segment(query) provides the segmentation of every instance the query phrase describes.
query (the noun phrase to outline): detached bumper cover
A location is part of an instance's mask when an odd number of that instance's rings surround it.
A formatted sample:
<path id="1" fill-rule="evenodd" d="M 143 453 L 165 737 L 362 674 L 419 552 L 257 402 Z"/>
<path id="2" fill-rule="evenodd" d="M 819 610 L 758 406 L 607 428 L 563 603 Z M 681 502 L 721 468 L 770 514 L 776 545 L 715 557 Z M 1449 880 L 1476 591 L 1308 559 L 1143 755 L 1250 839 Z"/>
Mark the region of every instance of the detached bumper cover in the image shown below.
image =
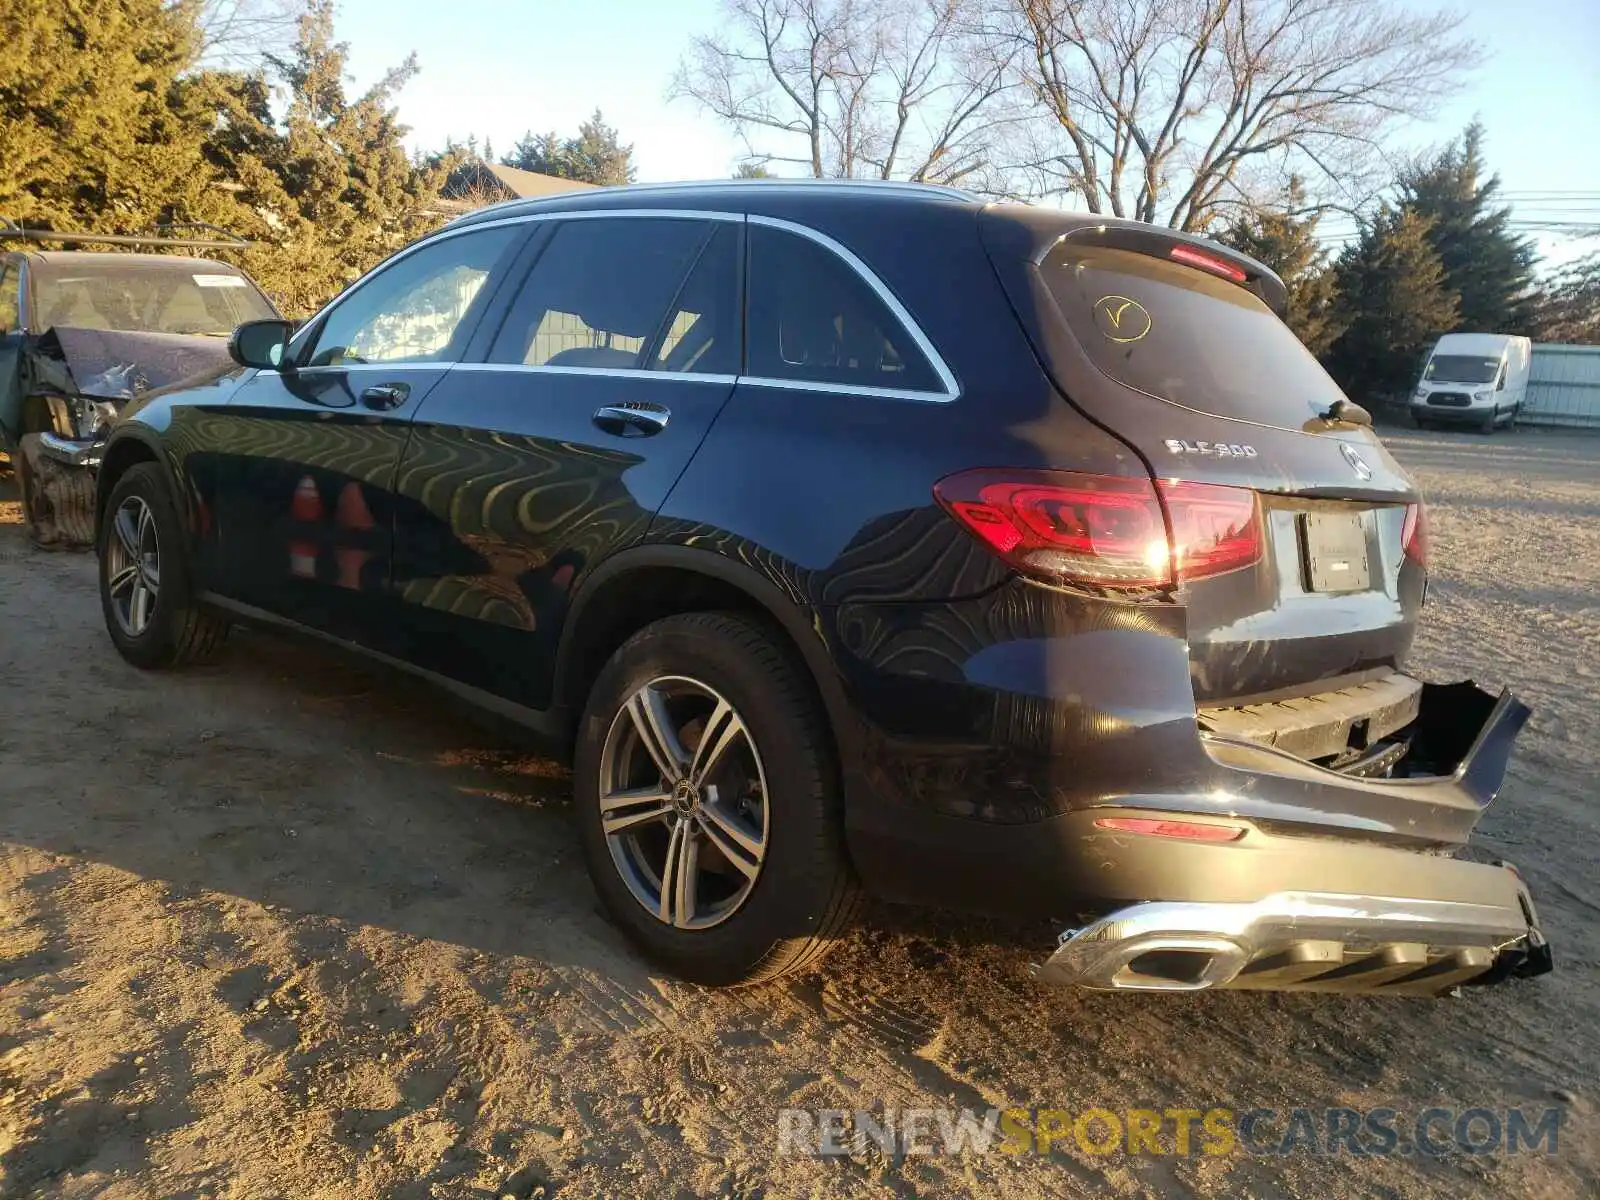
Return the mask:
<path id="1" fill-rule="evenodd" d="M 1084 928 L 1065 932 L 1054 955 L 1034 972 L 1041 982 L 1117 990 L 1198 990 L 1216 987 L 1435 995 L 1462 984 L 1542 974 L 1552 969 L 1552 953 L 1537 925 L 1532 904 L 1516 876 L 1506 867 L 1487 867 L 1501 876 L 1498 897 L 1479 901 L 1282 891 L 1252 903 L 1143 903 L 1121 909 Z"/>

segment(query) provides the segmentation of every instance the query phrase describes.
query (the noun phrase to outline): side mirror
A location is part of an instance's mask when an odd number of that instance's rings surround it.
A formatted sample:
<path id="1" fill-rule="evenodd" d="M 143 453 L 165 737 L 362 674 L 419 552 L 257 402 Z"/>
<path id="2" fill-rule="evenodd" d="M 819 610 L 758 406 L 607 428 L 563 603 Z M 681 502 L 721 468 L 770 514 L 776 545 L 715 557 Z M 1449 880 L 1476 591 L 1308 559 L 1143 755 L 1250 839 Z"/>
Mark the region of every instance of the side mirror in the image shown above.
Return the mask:
<path id="1" fill-rule="evenodd" d="M 267 370 L 284 371 L 288 344 L 294 328 L 290 321 L 278 319 L 262 319 L 244 323 L 236 328 L 229 342 L 229 353 L 236 362 L 243 366 Z"/>

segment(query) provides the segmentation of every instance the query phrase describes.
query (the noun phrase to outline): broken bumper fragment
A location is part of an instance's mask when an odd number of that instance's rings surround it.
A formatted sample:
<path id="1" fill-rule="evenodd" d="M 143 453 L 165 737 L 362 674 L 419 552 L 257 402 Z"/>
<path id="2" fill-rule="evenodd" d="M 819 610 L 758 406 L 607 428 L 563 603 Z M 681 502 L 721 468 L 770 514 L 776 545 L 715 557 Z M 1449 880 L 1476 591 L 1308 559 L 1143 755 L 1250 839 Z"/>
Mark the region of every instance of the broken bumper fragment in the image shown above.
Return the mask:
<path id="1" fill-rule="evenodd" d="M 39 436 L 39 451 L 42 457 L 67 467 L 93 469 L 98 467 L 104 443 L 104 437 L 88 438 L 68 438 L 47 431 Z"/>

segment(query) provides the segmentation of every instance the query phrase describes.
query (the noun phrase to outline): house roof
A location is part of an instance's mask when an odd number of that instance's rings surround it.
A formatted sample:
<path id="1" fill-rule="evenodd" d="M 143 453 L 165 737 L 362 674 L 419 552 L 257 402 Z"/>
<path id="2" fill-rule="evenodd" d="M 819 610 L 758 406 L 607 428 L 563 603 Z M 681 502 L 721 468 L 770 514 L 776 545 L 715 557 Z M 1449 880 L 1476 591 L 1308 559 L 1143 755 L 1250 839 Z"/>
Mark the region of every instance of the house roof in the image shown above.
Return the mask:
<path id="1" fill-rule="evenodd" d="M 589 188 L 595 185 L 576 180 L 543 174 L 495 163 L 485 163 L 485 167 L 509 190 L 518 198 L 530 198 Z"/>

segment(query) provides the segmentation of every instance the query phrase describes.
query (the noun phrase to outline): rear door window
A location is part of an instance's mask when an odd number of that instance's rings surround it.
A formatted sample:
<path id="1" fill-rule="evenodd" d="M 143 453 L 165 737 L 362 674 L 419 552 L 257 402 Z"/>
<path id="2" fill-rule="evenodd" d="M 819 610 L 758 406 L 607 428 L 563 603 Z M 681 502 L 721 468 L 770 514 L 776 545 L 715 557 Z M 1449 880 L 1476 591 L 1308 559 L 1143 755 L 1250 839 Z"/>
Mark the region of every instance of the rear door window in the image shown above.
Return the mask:
<path id="1" fill-rule="evenodd" d="M 1225 279 L 1167 260 L 1121 248 L 1074 244 L 1069 237 L 1056 245 L 1040 266 L 1047 287 L 1079 344 L 1100 371 L 1119 383 L 1194 411 L 1298 430 L 1344 395 L 1307 349 L 1255 294 Z"/>
<path id="2" fill-rule="evenodd" d="M 618 370 L 671 369 L 646 358 L 660 341 L 656 336 L 672 309 L 668 338 L 678 334 L 667 353 L 671 354 L 702 316 L 710 316 L 710 301 L 694 300 L 699 307 L 687 310 L 673 308 L 688 275 L 718 226 L 699 220 L 658 218 L 598 218 L 563 221 L 554 231 L 512 305 L 489 353 L 490 362 L 552 367 Z M 722 356 L 732 349 L 731 334 L 723 333 Z M 719 302 L 725 313 L 732 298 L 724 295 Z M 695 370 L 708 371 L 702 354 Z"/>
<path id="3" fill-rule="evenodd" d="M 945 391 L 938 376 L 905 327 L 862 276 L 826 247 L 794 233 L 754 223 L 749 228 L 749 276 L 747 374 L 769 380 L 934 393 Z"/>

